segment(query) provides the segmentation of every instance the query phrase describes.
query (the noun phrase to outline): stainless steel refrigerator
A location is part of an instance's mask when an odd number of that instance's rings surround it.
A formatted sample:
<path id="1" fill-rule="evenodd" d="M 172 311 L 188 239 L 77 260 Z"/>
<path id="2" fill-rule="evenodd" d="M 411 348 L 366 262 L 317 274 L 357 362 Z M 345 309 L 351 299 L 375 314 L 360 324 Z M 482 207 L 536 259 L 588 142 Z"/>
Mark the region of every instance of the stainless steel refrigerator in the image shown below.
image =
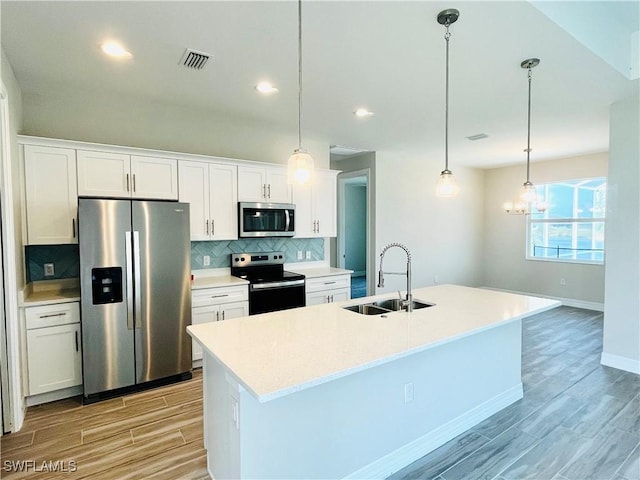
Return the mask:
<path id="1" fill-rule="evenodd" d="M 191 340 L 185 329 L 191 322 L 191 309 L 189 204 L 174 202 L 99 199 L 80 198 L 78 213 L 79 235 L 84 399 L 87 403 L 133 389 L 148 382 L 160 383 L 190 377 L 191 362 Z"/>

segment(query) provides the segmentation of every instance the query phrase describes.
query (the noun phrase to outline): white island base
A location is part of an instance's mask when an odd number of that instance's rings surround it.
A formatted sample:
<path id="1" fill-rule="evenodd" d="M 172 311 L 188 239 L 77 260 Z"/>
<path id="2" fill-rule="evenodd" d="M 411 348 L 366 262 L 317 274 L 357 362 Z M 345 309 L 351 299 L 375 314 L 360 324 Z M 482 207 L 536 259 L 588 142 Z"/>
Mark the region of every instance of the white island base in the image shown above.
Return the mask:
<path id="1" fill-rule="evenodd" d="M 384 478 L 424 455 L 522 397 L 521 370 L 521 318 L 529 314 L 555 307 L 559 302 L 467 288 L 486 293 L 491 299 L 530 300 L 524 308 L 517 301 L 496 307 L 502 316 L 489 323 L 479 313 L 473 328 L 452 325 L 444 329 L 428 322 L 443 321 L 434 306 L 431 313 L 393 313 L 387 318 L 359 316 L 343 310 L 335 314 L 344 322 L 362 322 L 358 329 L 370 322 L 373 330 L 381 328 L 376 322 L 391 321 L 396 328 L 405 329 L 405 348 L 393 355 L 315 381 L 295 384 L 288 379 L 273 378 L 268 381 L 293 385 L 285 390 L 263 392 L 257 379 L 255 389 L 241 371 L 233 372 L 232 349 L 220 349 L 219 355 L 230 360 L 227 366 L 207 346 L 208 340 L 219 337 L 213 332 L 203 332 L 190 327 L 192 336 L 204 345 L 204 431 L 209 473 L 214 478 L 298 479 L 315 478 Z M 234 333 L 218 331 L 220 337 L 230 338 L 264 326 L 265 316 L 252 326 L 251 317 L 233 327 Z M 334 325 L 329 308 L 341 308 L 331 304 L 299 310 L 320 320 L 324 315 L 329 330 Z M 290 331 L 275 338 L 263 337 L 263 342 L 282 343 L 269 348 L 289 348 L 285 342 L 299 334 Z M 439 338 L 427 344 L 413 345 L 424 327 L 429 327 Z M 445 290 L 423 289 L 415 297 L 429 301 L 436 300 Z M 380 346 L 398 342 L 398 337 L 388 334 L 376 339 Z M 304 359 L 291 358 L 291 362 L 301 361 L 300 370 L 324 369 L 323 365 L 305 364 Z M 447 311 L 452 314 L 470 307 L 462 300 Z M 330 354 L 320 337 L 317 349 Z M 299 323 L 290 318 L 283 323 L 290 328 Z M 314 320 L 309 319 L 305 330 L 314 331 Z M 362 350 L 362 343 L 355 341 L 353 350 Z M 343 345 L 330 350 L 338 356 Z M 242 362 L 236 359 L 237 369 L 242 370 Z M 452 336 L 448 330 L 463 329 Z M 335 359 L 327 358 L 325 363 L 331 365 Z"/>

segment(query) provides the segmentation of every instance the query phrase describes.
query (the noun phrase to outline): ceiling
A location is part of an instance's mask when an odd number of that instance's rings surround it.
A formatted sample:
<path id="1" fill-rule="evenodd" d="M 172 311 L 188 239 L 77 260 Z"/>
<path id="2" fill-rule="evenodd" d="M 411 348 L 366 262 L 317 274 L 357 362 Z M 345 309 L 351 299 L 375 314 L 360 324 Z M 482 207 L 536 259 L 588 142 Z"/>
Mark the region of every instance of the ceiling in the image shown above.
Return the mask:
<path id="1" fill-rule="evenodd" d="M 565 21 L 552 20 L 553 13 L 526 1 L 497 2 L 373 1 L 303 1 L 303 144 L 306 136 L 323 139 L 332 144 L 364 150 L 418 152 L 442 159 L 444 140 L 444 27 L 435 22 L 439 10 L 459 8 L 461 17 L 451 28 L 449 157 L 453 170 L 456 164 L 487 168 L 524 161 L 526 142 L 527 80 L 520 61 L 534 56 L 542 59 L 533 73 L 532 102 L 532 161 L 606 151 L 608 146 L 609 105 L 638 91 L 639 81 L 621 73 L 619 63 L 608 60 L 606 51 L 585 41 L 585 31 L 568 33 L 567 11 L 561 11 Z M 1 1 L 2 44 L 24 95 L 52 95 L 58 88 L 135 95 L 143 101 L 158 101 L 210 111 L 212 115 L 224 115 L 282 125 L 295 131 L 297 119 L 297 2 L 287 1 L 41 2 Z M 624 16 L 625 32 L 637 32 L 638 2 L 585 2 L 605 5 L 615 19 Z M 178 65 L 186 47 L 212 54 L 205 69 L 195 72 Z M 130 60 L 115 61 L 102 55 L 100 44 L 106 39 L 119 39 L 134 55 Z M 265 98 L 252 88 L 261 79 L 273 82 L 280 92 Z M 376 114 L 367 118 L 355 118 L 353 111 L 364 106 Z M 603 32 L 616 31 L 616 22 L 601 24 Z M 465 138 L 482 132 L 489 138 L 473 141 Z M 578 10 L 583 2 L 556 2 L 573 4 Z"/>

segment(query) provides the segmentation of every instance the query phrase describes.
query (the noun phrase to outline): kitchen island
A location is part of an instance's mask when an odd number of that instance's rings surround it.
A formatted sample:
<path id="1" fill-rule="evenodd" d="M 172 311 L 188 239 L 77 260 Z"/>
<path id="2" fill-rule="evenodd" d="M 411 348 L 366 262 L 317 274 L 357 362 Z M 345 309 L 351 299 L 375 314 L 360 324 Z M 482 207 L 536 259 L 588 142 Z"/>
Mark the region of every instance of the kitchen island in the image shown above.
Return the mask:
<path id="1" fill-rule="evenodd" d="M 342 308 L 365 300 L 319 305 L 188 327 L 189 334 L 204 348 L 204 433 L 209 471 L 213 478 L 384 478 L 522 397 L 521 370 L 521 318 L 559 306 L 559 301 L 452 285 L 445 285 L 414 290 L 414 299 L 435 305 L 409 313 L 402 311 L 379 315 L 362 315 Z M 393 297 L 387 293 L 367 300 Z"/>

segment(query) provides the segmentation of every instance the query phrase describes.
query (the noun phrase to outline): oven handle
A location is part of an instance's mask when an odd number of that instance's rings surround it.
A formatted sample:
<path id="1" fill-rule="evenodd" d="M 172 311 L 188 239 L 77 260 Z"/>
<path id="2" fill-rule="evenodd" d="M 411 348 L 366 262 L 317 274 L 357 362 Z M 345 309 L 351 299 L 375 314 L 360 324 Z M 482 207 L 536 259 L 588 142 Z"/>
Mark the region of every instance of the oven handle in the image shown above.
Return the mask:
<path id="1" fill-rule="evenodd" d="M 299 279 L 301 280 L 296 280 L 276 282 L 272 282 L 256 284 L 251 284 L 250 289 L 251 291 L 268 289 L 275 288 L 287 287 L 291 286 L 304 285 L 305 281 L 304 279 Z"/>

